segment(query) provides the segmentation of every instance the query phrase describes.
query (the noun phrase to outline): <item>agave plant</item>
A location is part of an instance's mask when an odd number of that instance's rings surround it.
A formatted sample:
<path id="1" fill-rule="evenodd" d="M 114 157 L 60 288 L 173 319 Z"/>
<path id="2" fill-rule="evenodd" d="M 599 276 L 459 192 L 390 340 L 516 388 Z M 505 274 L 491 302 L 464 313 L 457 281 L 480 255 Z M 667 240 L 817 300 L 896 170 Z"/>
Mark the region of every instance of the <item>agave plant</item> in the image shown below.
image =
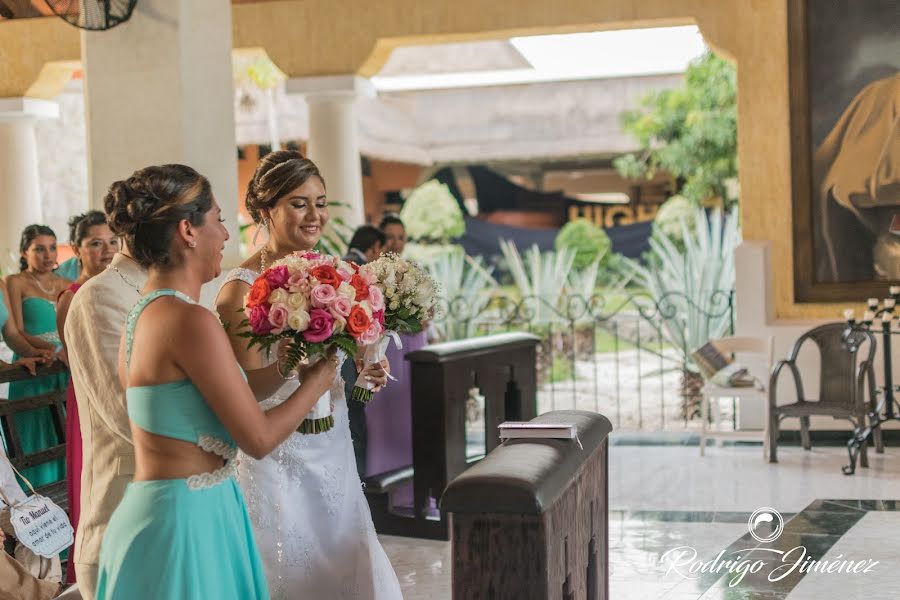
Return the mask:
<path id="1" fill-rule="evenodd" d="M 691 228 L 685 220 L 681 221 L 683 249 L 665 232 L 658 230 L 651 236 L 649 266 L 644 266 L 634 260 L 627 260 L 625 269 L 633 274 L 636 282 L 647 290 L 655 306 L 642 308 L 642 315 L 660 325 L 664 336 L 671 345 L 678 349 L 683 374 L 682 393 L 686 401 L 685 411 L 689 416 L 694 413 L 702 380 L 690 354 L 710 339 L 720 337 L 728 331 L 731 323 L 731 294 L 735 279 L 734 252 L 741 239 L 736 210 L 724 215 L 717 209 L 708 216 L 702 208 L 698 208 Z"/>
<path id="2" fill-rule="evenodd" d="M 461 339 L 474 336 L 479 324 L 478 317 L 484 313 L 498 284 L 492 275 L 492 268 L 485 266 L 480 256 L 473 259 L 460 249 L 437 255 L 423 264 L 437 284 L 441 292 L 443 315 L 434 322 L 434 329 L 439 338 L 445 341 Z"/>
<path id="3" fill-rule="evenodd" d="M 559 320 L 561 316 L 560 308 L 575 256 L 575 251 L 570 248 L 564 248 L 558 251 L 542 253 L 536 245 L 527 250 L 522 257 L 513 242 L 500 239 L 500 246 L 515 284 L 523 301 L 523 308 L 527 315 L 521 315 L 529 320 L 531 324 L 539 326 Z"/>

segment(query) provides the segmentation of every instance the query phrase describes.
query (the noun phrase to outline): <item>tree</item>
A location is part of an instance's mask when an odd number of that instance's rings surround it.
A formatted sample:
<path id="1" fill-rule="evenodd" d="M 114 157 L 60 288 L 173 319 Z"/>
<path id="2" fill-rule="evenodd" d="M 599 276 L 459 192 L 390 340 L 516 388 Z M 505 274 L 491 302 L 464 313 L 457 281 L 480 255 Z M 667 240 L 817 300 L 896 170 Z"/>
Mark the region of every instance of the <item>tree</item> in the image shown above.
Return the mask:
<path id="1" fill-rule="evenodd" d="M 666 170 L 678 179 L 679 193 L 698 204 L 716 196 L 733 201 L 728 183 L 737 177 L 736 106 L 736 68 L 730 63 L 708 51 L 689 65 L 681 88 L 650 93 L 641 100 L 639 109 L 624 112 L 620 117 L 624 131 L 635 137 L 642 149 L 637 153 L 624 155 L 614 160 L 614 166 L 623 177 L 634 179 L 653 176 L 657 170 Z"/>

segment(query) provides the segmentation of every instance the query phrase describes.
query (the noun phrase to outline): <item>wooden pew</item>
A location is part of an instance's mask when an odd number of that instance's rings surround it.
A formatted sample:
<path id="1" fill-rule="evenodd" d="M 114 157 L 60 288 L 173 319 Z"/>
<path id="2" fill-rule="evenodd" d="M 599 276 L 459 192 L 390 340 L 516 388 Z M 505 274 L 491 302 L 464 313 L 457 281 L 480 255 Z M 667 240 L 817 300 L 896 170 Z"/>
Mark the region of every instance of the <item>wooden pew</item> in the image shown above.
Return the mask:
<path id="1" fill-rule="evenodd" d="M 567 600 L 572 599 L 609 600 L 608 517 L 608 436 L 612 428 L 609 420 L 599 414 L 583 411 L 553 411 L 537 417 L 534 422 L 575 424 L 580 444 L 574 440 L 544 439 L 511 439 L 490 453 L 480 462 L 452 481 L 443 494 L 440 509 L 450 513 L 452 529 L 452 596 L 454 600 L 504 599 L 517 600 Z"/>

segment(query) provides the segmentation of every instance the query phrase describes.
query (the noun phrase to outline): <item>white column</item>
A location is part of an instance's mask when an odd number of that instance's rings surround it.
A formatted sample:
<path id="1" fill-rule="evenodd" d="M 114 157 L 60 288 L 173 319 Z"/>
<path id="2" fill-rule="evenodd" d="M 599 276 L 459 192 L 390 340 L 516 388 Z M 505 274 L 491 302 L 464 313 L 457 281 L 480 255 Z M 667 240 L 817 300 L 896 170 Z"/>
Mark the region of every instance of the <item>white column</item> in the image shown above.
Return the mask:
<path id="1" fill-rule="evenodd" d="M 308 152 L 310 159 L 314 161 L 325 179 L 329 200 L 344 204 L 332 210 L 332 217 L 341 217 L 348 226 L 355 228 L 365 222 L 360 150 L 356 101 L 360 96 L 374 96 L 374 88 L 367 79 L 351 75 L 289 79 L 286 88 L 288 93 L 303 95 L 309 106 L 309 129 Z"/>
<path id="2" fill-rule="evenodd" d="M 210 179 L 217 200 L 222 208 L 231 237 L 225 251 L 225 267 L 240 263 L 238 235 L 237 161 L 233 103 L 234 91 L 231 61 L 232 41 L 231 6 L 229 0 L 141 0 L 129 21 L 108 31 L 82 33 L 82 57 L 85 70 L 85 102 L 91 206 L 99 208 L 110 184 L 145 166 L 168 163 L 183 163 L 191 166 Z"/>
<path id="3" fill-rule="evenodd" d="M 40 195 L 38 156 L 34 124 L 38 118 L 58 118 L 59 106 L 51 101 L 26 98 L 0 98 L 0 177 L 0 266 L 5 274 L 18 271 L 19 242 L 21 233 L 26 225 L 43 222 L 42 199 Z"/>

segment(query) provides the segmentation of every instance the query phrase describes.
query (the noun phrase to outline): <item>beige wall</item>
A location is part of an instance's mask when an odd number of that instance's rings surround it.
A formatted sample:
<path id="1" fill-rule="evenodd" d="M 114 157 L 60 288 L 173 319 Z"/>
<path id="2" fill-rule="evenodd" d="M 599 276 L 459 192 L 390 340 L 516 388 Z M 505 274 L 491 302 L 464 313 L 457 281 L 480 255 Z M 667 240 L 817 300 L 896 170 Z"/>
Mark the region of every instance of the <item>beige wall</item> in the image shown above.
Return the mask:
<path id="1" fill-rule="evenodd" d="M 709 43 L 718 51 L 738 62 L 739 159 L 744 237 L 749 240 L 770 240 L 773 271 L 772 289 L 776 319 L 831 317 L 840 313 L 837 305 L 801 305 L 793 303 L 787 45 L 787 0 L 556 0 L 520 0 L 510 3 L 475 0 L 380 0 L 376 2 L 357 0 L 296 0 L 234 5 L 234 47 L 264 46 L 272 60 L 290 77 L 346 73 L 373 74 L 394 46 L 403 43 L 501 37 L 514 33 L 539 33 L 697 23 Z M 32 57 L 25 67 L 0 66 L 0 96 L 13 95 L 39 66 Z M 54 59 L 72 47 L 67 24 L 40 25 L 42 46 L 59 37 L 64 41 Z M 0 24 L 0 48 L 5 55 L 11 44 L 9 29 L 16 24 Z"/>

